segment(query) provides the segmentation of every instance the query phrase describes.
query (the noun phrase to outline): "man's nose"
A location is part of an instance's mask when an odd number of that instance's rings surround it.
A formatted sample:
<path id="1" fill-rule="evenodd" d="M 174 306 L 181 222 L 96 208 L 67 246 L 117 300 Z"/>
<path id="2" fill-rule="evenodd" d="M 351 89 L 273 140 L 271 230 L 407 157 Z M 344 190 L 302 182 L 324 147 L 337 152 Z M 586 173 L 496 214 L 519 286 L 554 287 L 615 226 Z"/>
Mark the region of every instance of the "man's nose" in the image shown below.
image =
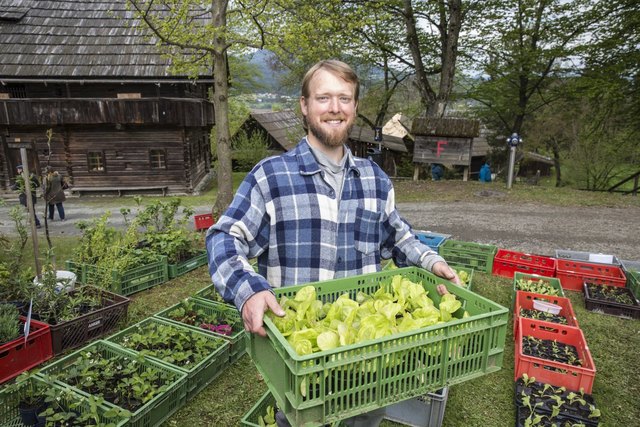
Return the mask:
<path id="1" fill-rule="evenodd" d="M 336 97 L 332 97 L 331 99 L 330 97 L 330 102 L 329 107 L 331 112 L 339 112 L 340 110 L 340 103 L 338 98 Z"/>

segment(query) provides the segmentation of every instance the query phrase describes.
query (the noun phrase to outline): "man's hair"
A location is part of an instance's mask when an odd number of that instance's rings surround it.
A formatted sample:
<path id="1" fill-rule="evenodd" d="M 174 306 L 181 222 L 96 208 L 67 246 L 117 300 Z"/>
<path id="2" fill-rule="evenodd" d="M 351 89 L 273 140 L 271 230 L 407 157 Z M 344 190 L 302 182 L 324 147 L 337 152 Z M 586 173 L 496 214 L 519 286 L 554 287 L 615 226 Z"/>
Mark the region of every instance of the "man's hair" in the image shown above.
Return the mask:
<path id="1" fill-rule="evenodd" d="M 309 89 L 310 81 L 318 70 L 325 70 L 341 78 L 346 81 L 355 85 L 354 98 L 357 103 L 359 92 L 359 80 L 356 74 L 347 63 L 337 60 L 324 60 L 317 63 L 310 68 L 305 75 L 302 81 L 301 95 L 306 98 L 310 96 Z"/>

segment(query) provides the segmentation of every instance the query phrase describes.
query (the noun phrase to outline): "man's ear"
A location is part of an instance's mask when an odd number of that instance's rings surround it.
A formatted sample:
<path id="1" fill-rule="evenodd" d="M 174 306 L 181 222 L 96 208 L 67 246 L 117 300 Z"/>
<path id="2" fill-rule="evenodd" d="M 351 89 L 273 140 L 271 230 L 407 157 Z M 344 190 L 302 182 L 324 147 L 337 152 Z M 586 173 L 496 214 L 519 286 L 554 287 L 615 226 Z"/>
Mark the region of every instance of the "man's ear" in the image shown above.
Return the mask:
<path id="1" fill-rule="evenodd" d="M 300 105 L 301 111 L 304 116 L 306 116 L 308 111 L 307 110 L 307 105 L 306 98 L 303 96 L 301 96 L 300 99 Z"/>

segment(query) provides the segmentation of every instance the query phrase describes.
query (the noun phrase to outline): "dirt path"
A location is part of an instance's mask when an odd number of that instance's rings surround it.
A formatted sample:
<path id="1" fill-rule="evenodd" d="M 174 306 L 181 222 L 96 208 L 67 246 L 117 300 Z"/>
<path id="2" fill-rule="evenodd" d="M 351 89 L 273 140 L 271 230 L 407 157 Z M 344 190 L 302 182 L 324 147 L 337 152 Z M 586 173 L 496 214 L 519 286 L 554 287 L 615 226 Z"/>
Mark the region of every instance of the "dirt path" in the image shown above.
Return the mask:
<path id="1" fill-rule="evenodd" d="M 513 205 L 490 199 L 471 202 L 455 202 L 402 203 L 397 206 L 403 216 L 414 228 L 448 234 L 459 240 L 497 245 L 502 248 L 531 253 L 554 256 L 556 249 L 562 249 L 598 253 L 612 254 L 622 259 L 640 260 L 640 208 L 574 207 L 540 206 L 529 204 Z M 62 223 L 57 219 L 49 225 L 50 237 L 80 234 L 75 224 L 81 220 L 87 220 L 103 214 L 104 208 L 90 208 L 79 199 L 73 199 L 64 204 L 68 220 Z M 0 207 L 0 233 L 13 234 L 13 228 L 8 215 L 9 206 Z M 124 220 L 118 209 L 114 207 L 109 223 L 117 227 L 124 227 Z M 205 213 L 209 210 L 208 206 L 195 207 L 195 213 Z M 38 231 L 44 238 L 44 228 Z M 38 213 L 42 222 L 41 205 Z"/>

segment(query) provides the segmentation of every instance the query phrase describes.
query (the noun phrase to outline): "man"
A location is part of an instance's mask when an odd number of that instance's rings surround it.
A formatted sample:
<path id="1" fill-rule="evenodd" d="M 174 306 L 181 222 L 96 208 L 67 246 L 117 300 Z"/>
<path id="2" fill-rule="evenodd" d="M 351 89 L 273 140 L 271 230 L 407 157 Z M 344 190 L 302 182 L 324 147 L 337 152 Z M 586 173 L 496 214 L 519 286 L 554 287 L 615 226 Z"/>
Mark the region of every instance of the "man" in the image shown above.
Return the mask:
<path id="1" fill-rule="evenodd" d="M 277 287 L 332 279 L 379 271 L 380 259 L 393 257 L 397 265 L 418 265 L 459 285 L 459 278 L 440 256 L 418 240 L 396 210 L 394 191 L 389 177 L 372 160 L 354 157 L 346 146 L 350 130 L 355 122 L 359 87 L 358 78 L 348 65 L 336 60 L 320 61 L 310 69 L 303 79 L 300 103 L 307 135 L 292 151 L 262 161 L 250 172 L 240 186 L 229 208 L 209 230 L 206 239 L 210 273 L 215 287 L 225 300 L 235 304 L 241 314 L 247 331 L 264 336 L 263 317 L 268 309 L 280 316 L 285 315 L 271 289 Z M 247 259 L 258 257 L 259 274 L 254 272 Z M 377 425 L 377 421 L 367 421 L 367 425 Z M 441 285 L 438 292 L 445 293 L 446 289 Z"/>
<path id="2" fill-rule="evenodd" d="M 23 175 L 23 170 L 24 170 L 22 165 L 17 165 L 16 170 L 17 174 L 15 182 L 11 187 L 11 190 L 18 191 L 19 195 L 19 200 L 20 204 L 26 207 L 28 206 L 24 176 Z M 39 219 L 35 211 L 35 206 L 37 201 L 36 190 L 40 185 L 38 178 L 34 173 L 30 173 L 29 181 L 32 200 L 33 211 L 35 220 L 36 227 L 41 229 L 41 224 Z"/>

